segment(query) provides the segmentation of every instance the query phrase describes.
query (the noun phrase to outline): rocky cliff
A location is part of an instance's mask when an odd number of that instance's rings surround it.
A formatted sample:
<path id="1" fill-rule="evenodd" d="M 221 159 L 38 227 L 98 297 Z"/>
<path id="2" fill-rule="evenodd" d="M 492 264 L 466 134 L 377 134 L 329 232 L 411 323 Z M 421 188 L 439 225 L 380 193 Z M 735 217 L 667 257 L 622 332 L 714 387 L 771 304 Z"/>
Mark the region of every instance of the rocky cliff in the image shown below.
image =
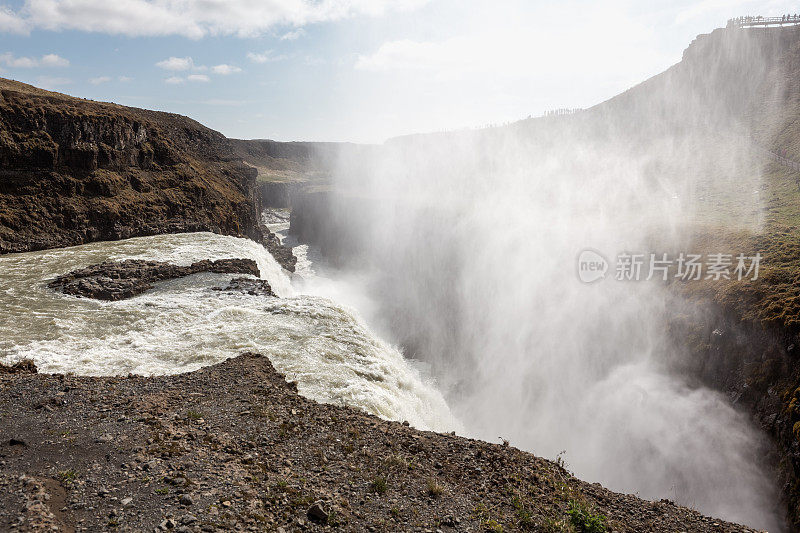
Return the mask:
<path id="1" fill-rule="evenodd" d="M 255 190 L 256 171 L 243 163 L 223 135 L 183 116 L 84 100 L 42 90 L 15 81 L 0 79 L 0 253 L 24 251 L 161 233 L 204 230 L 225 234 L 260 238 L 258 226 L 259 198 Z"/>
<path id="2" fill-rule="evenodd" d="M 294 142 L 281 142 L 270 140 L 247 140 L 231 139 L 232 144 L 237 155 L 249 165 L 257 170 L 258 194 L 264 207 L 283 208 L 291 207 L 293 197 L 307 186 L 326 181 L 339 151 L 344 144 L 336 143 Z"/>

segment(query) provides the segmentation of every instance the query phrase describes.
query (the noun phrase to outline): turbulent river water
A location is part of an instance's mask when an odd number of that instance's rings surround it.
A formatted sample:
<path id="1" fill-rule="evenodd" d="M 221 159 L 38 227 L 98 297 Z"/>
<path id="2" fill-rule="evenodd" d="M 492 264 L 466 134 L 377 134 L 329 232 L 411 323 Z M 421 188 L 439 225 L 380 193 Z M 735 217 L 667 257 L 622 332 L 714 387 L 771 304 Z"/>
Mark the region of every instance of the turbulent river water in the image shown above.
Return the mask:
<path id="1" fill-rule="evenodd" d="M 302 255 L 293 281 L 262 246 L 252 241 L 204 233 L 144 237 L 114 242 L 100 242 L 76 247 L 0 256 L 0 359 L 7 363 L 26 358 L 32 359 L 41 371 L 84 375 L 169 374 L 189 371 L 225 360 L 247 350 L 264 353 L 278 370 L 297 382 L 300 393 L 318 401 L 351 405 L 387 419 L 406 420 L 416 427 L 444 431 L 460 429 L 439 391 L 398 350 L 375 335 L 354 310 L 323 296 L 331 293 L 330 284 L 316 283 L 308 260 Z M 118 302 L 102 302 L 62 295 L 48 288 L 46 283 L 57 275 L 106 260 L 149 259 L 185 265 L 200 259 L 251 258 L 257 262 L 263 279 L 267 278 L 278 298 L 222 293 L 211 288 L 225 285 L 232 275 L 201 274 L 162 283 L 138 297 Z"/>

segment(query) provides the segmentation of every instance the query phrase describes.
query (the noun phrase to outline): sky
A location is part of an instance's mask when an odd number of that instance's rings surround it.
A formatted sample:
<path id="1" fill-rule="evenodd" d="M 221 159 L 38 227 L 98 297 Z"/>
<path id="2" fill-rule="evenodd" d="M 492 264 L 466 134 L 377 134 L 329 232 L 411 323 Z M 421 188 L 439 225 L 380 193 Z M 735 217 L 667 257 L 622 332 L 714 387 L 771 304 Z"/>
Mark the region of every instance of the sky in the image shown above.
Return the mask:
<path id="1" fill-rule="evenodd" d="M 561 108 L 585 108 L 601 102 L 677 63 L 694 36 L 724 26 L 728 18 L 743 15 L 773 16 L 800 11 L 799 3 L 782 0 L 605 0 L 599 1 L 463 0 L 0 0 L 0 76 L 80 97 L 187 115 L 230 137 L 378 143 L 397 135 L 478 127 L 509 122 Z"/>

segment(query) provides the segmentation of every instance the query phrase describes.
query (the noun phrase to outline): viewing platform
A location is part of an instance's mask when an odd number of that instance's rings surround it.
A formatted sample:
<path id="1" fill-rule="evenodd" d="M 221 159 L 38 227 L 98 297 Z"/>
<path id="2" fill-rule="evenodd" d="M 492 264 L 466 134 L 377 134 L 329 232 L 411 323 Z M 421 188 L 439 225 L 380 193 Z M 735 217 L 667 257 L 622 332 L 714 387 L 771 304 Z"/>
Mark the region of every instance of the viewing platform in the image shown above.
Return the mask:
<path id="1" fill-rule="evenodd" d="M 778 17 L 746 16 L 729 19 L 726 27 L 733 28 L 775 27 L 800 25 L 800 15 L 796 14 L 791 14 Z"/>

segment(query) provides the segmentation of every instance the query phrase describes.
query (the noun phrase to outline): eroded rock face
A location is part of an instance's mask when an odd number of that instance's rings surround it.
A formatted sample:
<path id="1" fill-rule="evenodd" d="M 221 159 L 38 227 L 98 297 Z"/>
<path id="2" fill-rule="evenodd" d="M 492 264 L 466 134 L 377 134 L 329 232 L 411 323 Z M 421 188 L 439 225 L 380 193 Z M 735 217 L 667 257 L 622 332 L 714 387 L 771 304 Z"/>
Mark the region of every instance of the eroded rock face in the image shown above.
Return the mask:
<path id="1" fill-rule="evenodd" d="M 297 260 L 290 248 L 281 244 L 280 239 L 265 226 L 261 226 L 262 236 L 261 243 L 270 253 L 277 262 L 285 269 L 290 272 L 295 272 L 295 267 Z"/>
<path id="2" fill-rule="evenodd" d="M 257 170 L 248 166 L 237 156 L 227 138 L 187 117 L 90 101 L 41 90 L 24 84 L 0 78 L 0 253 L 19 252 L 155 234 L 200 231 L 262 239 L 259 228 L 260 196 L 256 189 Z"/>
<path id="3" fill-rule="evenodd" d="M 764 459 L 773 465 L 785 500 L 790 531 L 800 531 L 800 406 L 800 367 L 797 363 L 796 345 L 800 345 L 800 333 L 794 328 L 742 319 L 739 308 L 726 307 L 709 301 L 692 302 L 694 306 L 683 305 L 680 313 L 672 317 L 667 326 L 677 345 L 684 348 L 688 356 L 678 360 L 674 368 L 691 379 L 699 379 L 706 385 L 725 394 L 737 408 L 748 413 L 753 421 L 770 437 L 776 450 Z"/>
<path id="4" fill-rule="evenodd" d="M 178 278 L 202 272 L 248 274 L 258 277 L 260 273 L 255 261 L 248 259 L 222 259 L 217 261 L 204 260 L 196 262 L 188 266 L 180 266 L 164 262 L 137 260 L 128 260 L 120 262 L 106 262 L 80 269 L 58 277 L 48 284 L 49 287 L 70 295 L 110 301 L 122 300 L 142 293 L 151 288 L 155 282 Z"/>

